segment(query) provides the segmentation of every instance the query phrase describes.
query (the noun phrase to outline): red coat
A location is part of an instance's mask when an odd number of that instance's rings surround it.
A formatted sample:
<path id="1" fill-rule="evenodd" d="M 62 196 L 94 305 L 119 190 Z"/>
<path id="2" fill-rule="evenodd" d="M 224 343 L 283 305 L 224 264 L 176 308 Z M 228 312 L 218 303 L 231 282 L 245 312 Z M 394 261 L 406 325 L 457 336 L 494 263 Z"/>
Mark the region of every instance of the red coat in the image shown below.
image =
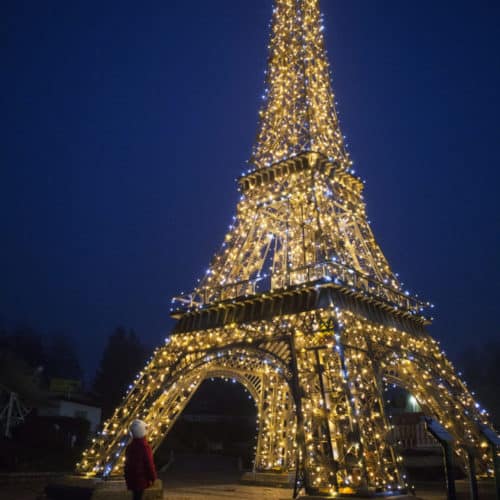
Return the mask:
<path id="1" fill-rule="evenodd" d="M 156 469 L 154 464 L 152 450 L 145 438 L 134 438 L 131 443 L 127 446 L 125 454 L 126 458 L 125 463 L 125 478 L 128 489 L 133 491 L 144 490 L 153 484 L 157 477 Z"/>

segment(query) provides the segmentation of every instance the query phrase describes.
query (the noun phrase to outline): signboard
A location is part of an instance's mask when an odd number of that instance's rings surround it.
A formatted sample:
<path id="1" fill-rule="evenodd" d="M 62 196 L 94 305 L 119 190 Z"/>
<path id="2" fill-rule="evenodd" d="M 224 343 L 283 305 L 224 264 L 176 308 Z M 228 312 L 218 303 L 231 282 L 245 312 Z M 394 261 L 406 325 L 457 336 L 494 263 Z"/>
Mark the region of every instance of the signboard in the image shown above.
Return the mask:
<path id="1" fill-rule="evenodd" d="M 72 394 L 79 391 L 82 383 L 78 380 L 58 378 L 51 378 L 49 385 L 49 392 L 56 394 Z"/>

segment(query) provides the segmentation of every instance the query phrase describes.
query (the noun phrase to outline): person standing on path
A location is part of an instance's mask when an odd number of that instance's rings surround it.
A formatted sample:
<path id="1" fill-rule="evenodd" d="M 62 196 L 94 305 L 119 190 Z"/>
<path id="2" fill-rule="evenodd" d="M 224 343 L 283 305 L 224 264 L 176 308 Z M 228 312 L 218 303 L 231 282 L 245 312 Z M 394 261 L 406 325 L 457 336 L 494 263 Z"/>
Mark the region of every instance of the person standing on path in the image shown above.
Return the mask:
<path id="1" fill-rule="evenodd" d="M 152 486 L 157 478 L 157 474 L 151 447 L 146 439 L 146 423 L 140 420 L 134 420 L 130 427 L 130 432 L 133 438 L 126 448 L 125 457 L 125 478 L 128 490 L 133 491 L 133 500 L 141 500 L 143 497 L 144 490 Z"/>

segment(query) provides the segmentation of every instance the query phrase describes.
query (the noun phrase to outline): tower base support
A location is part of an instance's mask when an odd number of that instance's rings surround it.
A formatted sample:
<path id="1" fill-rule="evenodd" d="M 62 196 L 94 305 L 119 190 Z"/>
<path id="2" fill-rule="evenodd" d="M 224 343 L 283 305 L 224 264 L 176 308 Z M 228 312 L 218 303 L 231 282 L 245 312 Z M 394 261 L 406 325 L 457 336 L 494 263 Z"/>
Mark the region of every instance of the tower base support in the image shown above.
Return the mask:
<path id="1" fill-rule="evenodd" d="M 53 481 L 45 489 L 44 500 L 121 500 L 126 497 L 127 491 L 124 479 L 120 478 L 113 478 L 106 480 L 91 478 L 87 478 L 73 475 L 69 475 Z M 157 480 L 151 488 L 144 491 L 143 500 L 161 500 L 163 497 L 163 486 L 161 481 Z"/>
<path id="2" fill-rule="evenodd" d="M 257 472 L 250 471 L 244 473 L 240 479 L 240 483 L 249 485 L 273 487 L 284 488 L 293 488 L 293 485 L 295 477 L 295 472 Z"/>

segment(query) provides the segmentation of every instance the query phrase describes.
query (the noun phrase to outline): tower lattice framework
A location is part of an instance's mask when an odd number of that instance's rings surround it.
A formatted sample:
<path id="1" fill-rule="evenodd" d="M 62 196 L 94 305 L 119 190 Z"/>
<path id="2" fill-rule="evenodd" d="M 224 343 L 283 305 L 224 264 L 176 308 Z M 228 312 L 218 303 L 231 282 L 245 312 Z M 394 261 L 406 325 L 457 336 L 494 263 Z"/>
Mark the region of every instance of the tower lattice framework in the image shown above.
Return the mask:
<path id="1" fill-rule="evenodd" d="M 260 113 L 260 126 L 251 160 L 252 168 L 239 179 L 240 200 L 229 232 L 202 280 L 192 293 L 178 298 L 172 315 L 178 322 L 164 345 L 155 350 L 151 360 L 135 380 L 123 402 L 84 454 L 76 470 L 92 477 L 122 473 L 128 426 L 133 419 L 142 418 L 148 423 L 153 449 L 159 446 L 201 383 L 209 377 L 233 377 L 246 387 L 258 407 L 258 436 L 255 460 L 256 470 L 273 471 L 297 470 L 297 479 L 311 492 L 369 488 L 389 492 L 406 486 L 398 449 L 383 400 L 385 385 L 395 382 L 413 394 L 426 414 L 440 421 L 457 441 L 458 458 L 461 444 L 475 450 L 482 473 L 491 469 L 490 460 L 482 447 L 478 424 L 488 424 L 486 413 L 480 409 L 436 342 L 426 332 L 425 304 L 403 291 L 374 237 L 366 216 L 362 183 L 352 170 L 335 109 L 318 0 L 275 0 L 264 105 Z"/>

